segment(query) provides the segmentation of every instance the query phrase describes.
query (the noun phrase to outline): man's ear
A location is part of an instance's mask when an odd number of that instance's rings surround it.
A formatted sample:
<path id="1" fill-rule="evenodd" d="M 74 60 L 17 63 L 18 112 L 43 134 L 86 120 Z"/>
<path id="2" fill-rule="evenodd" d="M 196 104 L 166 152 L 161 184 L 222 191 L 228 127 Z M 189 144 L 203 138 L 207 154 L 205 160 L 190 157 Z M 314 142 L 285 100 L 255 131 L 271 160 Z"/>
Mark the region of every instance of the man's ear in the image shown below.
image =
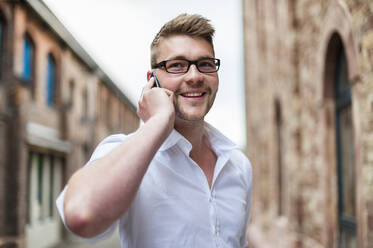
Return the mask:
<path id="1" fill-rule="evenodd" d="M 147 81 L 149 81 L 151 77 L 152 73 L 152 71 L 147 71 Z"/>

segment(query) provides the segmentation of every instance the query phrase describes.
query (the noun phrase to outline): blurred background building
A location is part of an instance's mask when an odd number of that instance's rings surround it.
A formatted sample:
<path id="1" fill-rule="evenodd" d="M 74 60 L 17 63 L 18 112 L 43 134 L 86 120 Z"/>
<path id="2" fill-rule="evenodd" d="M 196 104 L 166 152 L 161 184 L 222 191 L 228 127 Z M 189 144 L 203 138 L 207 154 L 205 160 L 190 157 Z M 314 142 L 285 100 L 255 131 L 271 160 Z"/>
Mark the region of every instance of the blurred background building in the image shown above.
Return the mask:
<path id="1" fill-rule="evenodd" d="M 248 236 L 251 248 L 353 248 L 373 248 L 373 1 L 366 0 L 242 0 L 244 29 L 247 133 L 247 153 L 253 165 L 254 178 L 254 191 Z M 49 248 L 70 238 L 63 227 L 55 208 L 55 199 L 72 173 L 84 164 L 100 140 L 112 133 L 133 131 L 140 125 L 134 106 L 110 78 L 85 51 L 41 0 L 0 0 L 0 248 Z"/>
<path id="2" fill-rule="evenodd" d="M 248 234 L 252 247 L 316 248 L 320 247 L 359 248 L 373 248 L 373 0 L 243 0 L 246 87 L 247 151 L 253 165 L 254 177 L 254 193 L 251 223 Z"/>
<path id="3" fill-rule="evenodd" d="M 92 151 L 103 138 L 112 133 L 130 133 L 140 126 L 135 107 L 110 78 L 95 62 L 64 27 L 41 0 L 0 0 L 0 248 L 39 248 L 50 247 L 58 243 L 64 238 L 62 225 L 55 207 L 55 199 L 70 176 L 88 160 Z"/>

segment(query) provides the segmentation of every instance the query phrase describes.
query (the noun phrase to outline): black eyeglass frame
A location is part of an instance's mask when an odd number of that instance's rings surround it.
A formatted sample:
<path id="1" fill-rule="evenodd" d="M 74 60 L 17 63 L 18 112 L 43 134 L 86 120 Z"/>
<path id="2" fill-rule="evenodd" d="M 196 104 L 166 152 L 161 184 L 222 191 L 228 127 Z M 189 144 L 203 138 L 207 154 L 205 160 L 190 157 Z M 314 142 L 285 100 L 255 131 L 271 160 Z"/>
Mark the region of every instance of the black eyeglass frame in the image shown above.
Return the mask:
<path id="1" fill-rule="evenodd" d="M 191 65 L 194 64 L 199 72 L 204 73 L 214 73 L 218 71 L 220 67 L 220 59 L 214 58 L 203 58 L 196 60 L 192 61 L 185 59 L 182 58 L 178 59 L 171 59 L 162 61 L 152 66 L 152 69 L 155 69 L 163 67 L 164 68 L 166 72 L 173 74 L 183 74 L 188 72 L 190 68 Z M 177 72 L 172 72 L 167 70 L 166 63 L 170 61 L 174 61 L 175 60 L 179 60 L 186 61 L 188 62 L 188 66 L 186 70 L 187 71 Z M 216 70 L 209 72 L 201 71 L 197 63 L 206 59 L 213 60 L 215 60 L 217 68 Z"/>

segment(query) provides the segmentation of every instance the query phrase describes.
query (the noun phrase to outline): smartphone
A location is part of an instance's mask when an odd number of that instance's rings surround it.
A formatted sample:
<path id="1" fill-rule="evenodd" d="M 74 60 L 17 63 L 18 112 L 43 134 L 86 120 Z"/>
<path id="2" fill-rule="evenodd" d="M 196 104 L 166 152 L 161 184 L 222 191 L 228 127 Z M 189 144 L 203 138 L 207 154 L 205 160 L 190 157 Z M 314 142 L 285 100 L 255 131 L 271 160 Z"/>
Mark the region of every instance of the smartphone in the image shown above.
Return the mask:
<path id="1" fill-rule="evenodd" d="M 154 80 L 155 84 L 154 82 L 154 87 L 160 87 L 159 81 L 158 80 L 154 73 L 155 72 L 152 72 L 150 78 L 154 77 Z"/>

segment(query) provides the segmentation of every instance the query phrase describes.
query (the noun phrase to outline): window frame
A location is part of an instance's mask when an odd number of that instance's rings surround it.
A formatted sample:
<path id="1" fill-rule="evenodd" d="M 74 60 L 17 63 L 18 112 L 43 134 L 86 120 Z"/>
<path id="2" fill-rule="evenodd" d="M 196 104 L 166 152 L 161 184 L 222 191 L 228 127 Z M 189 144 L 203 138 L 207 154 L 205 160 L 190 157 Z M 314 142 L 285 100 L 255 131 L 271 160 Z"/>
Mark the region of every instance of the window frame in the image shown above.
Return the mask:
<path id="1" fill-rule="evenodd" d="M 35 65 L 34 61 L 35 55 L 35 44 L 32 38 L 29 33 L 25 32 L 23 39 L 23 52 L 22 56 L 23 60 L 23 65 L 21 77 L 24 82 L 30 83 L 34 81 L 34 69 Z"/>
<path id="2" fill-rule="evenodd" d="M 284 129 L 283 118 L 282 108 L 279 100 L 276 100 L 274 105 L 275 115 L 275 128 L 276 132 L 277 154 L 277 178 L 278 194 L 277 198 L 278 202 L 277 216 L 285 216 L 284 201 L 284 181 L 285 183 L 284 176 L 284 170 L 283 155 L 284 145 L 283 136 L 284 138 L 283 129 Z"/>
<path id="3" fill-rule="evenodd" d="M 344 207 L 344 198 L 345 196 L 343 190 L 344 186 L 343 177 L 344 173 L 343 171 L 343 167 L 342 146 L 343 148 L 342 140 L 341 115 L 342 111 L 351 108 L 351 114 L 352 112 L 352 106 L 351 85 L 349 81 L 349 89 L 342 92 L 339 91 L 340 81 L 338 76 L 342 69 L 342 62 L 348 63 L 345 51 L 342 44 L 338 50 L 336 58 L 335 70 L 334 77 L 334 92 L 335 114 L 336 150 L 337 173 L 338 197 L 338 247 L 344 247 L 343 240 L 343 234 L 348 234 L 353 235 L 357 239 L 357 218 L 350 218 L 343 215 Z M 354 185 L 355 193 L 355 200 L 354 204 L 356 204 L 356 172 L 355 175 Z M 347 81 L 348 79 L 348 68 L 346 68 L 347 72 Z M 351 124 L 353 130 L 353 121 Z M 355 171 L 355 162 L 353 165 Z M 355 206 L 355 217 L 356 215 L 356 208 Z"/>
<path id="4" fill-rule="evenodd" d="M 57 101 L 57 96 L 56 92 L 57 88 L 57 65 L 56 60 L 52 53 L 49 53 L 47 57 L 47 70 L 46 75 L 47 73 L 46 80 L 46 102 L 47 106 L 52 107 L 56 105 Z"/>
<path id="5" fill-rule="evenodd" d="M 6 37 L 6 23 L 3 17 L 2 18 L 2 14 L 0 11 L 0 80 L 3 76 L 3 70 L 4 66 L 3 61 L 4 63 L 4 57 Z"/>

